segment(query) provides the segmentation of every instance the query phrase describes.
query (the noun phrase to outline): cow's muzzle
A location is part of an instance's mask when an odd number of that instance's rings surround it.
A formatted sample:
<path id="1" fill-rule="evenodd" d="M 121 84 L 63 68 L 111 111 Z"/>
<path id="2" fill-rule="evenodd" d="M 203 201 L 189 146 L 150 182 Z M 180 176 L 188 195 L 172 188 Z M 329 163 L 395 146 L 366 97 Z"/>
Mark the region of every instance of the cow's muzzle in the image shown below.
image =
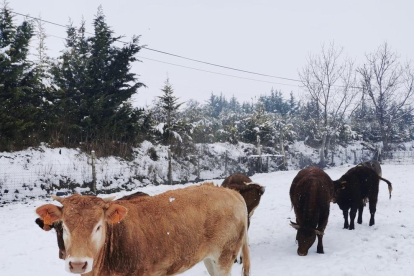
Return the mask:
<path id="1" fill-rule="evenodd" d="M 78 274 L 84 274 L 88 273 L 92 270 L 93 260 L 92 258 L 73 258 L 71 257 L 66 260 L 66 270 L 71 273 Z"/>

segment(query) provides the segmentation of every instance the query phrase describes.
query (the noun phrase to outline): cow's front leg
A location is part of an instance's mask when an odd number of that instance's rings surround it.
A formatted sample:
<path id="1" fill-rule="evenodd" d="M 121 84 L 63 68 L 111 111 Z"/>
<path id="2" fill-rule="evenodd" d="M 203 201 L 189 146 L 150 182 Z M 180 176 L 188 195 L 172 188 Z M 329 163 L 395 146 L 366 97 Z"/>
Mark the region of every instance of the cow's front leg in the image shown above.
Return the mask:
<path id="1" fill-rule="evenodd" d="M 348 218 L 348 209 L 344 209 L 343 211 L 344 223 L 344 229 L 348 229 L 349 225 Z"/>
<path id="2" fill-rule="evenodd" d="M 357 207 L 353 206 L 352 208 L 351 206 L 350 217 L 350 225 L 348 229 L 350 230 L 354 230 L 355 228 L 355 227 L 354 223 L 357 211 Z"/>
<path id="3" fill-rule="evenodd" d="M 321 233 L 317 235 L 318 238 L 317 253 L 322 254 L 324 254 L 323 241 L 323 239 L 324 231 L 328 222 L 329 212 L 329 208 L 327 211 L 323 212 L 321 212 L 318 224 L 318 228 L 316 229 Z"/>
<path id="4" fill-rule="evenodd" d="M 318 238 L 317 253 L 322 254 L 324 254 L 323 243 L 323 235 L 317 235 Z"/>
<path id="5" fill-rule="evenodd" d="M 357 222 L 358 224 L 362 224 L 362 216 L 364 207 L 364 203 L 362 202 L 358 209 L 358 218 Z"/>

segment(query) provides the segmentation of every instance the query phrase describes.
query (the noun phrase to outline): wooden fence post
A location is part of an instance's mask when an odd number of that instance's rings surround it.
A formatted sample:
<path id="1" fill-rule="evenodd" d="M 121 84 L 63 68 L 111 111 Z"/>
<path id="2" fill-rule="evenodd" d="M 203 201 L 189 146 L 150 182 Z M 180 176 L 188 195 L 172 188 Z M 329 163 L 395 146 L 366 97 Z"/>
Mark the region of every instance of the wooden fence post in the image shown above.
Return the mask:
<path id="1" fill-rule="evenodd" d="M 92 163 L 91 161 L 92 169 L 92 176 L 91 191 L 96 195 L 97 190 L 96 185 L 96 174 L 95 161 L 96 157 L 95 152 L 94 150 L 91 151 L 91 155 Z"/>
<path id="2" fill-rule="evenodd" d="M 168 179 L 168 184 L 171 185 L 172 185 L 172 156 L 171 151 L 172 150 L 168 149 L 168 177 L 167 175 Z"/>
<path id="3" fill-rule="evenodd" d="M 198 154 L 197 157 L 197 177 L 200 181 L 200 154 Z"/>
<path id="4" fill-rule="evenodd" d="M 228 152 L 226 149 L 225 154 L 225 167 L 224 176 L 227 177 L 228 171 Z"/>
<path id="5" fill-rule="evenodd" d="M 260 137 L 261 136 L 257 135 L 257 144 L 258 160 L 258 172 L 262 173 L 262 157 L 261 144 Z"/>

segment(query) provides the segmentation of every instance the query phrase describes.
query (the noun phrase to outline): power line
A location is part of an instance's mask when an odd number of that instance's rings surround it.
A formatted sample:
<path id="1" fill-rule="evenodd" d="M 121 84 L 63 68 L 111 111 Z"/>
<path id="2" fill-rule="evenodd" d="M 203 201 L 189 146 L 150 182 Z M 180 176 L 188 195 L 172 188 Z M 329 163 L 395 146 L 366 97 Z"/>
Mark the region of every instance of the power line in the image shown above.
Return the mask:
<path id="1" fill-rule="evenodd" d="M 297 82 L 301 82 L 300 80 L 289 78 L 276 76 L 249 71 L 241 69 L 239 69 L 227 66 L 216 64 L 195 59 L 190 58 L 175 54 L 159 50 L 144 46 L 144 47 L 141 48 L 143 49 L 175 57 L 192 61 L 208 65 L 222 68 L 235 71 L 251 74 L 263 76 L 267 77 L 280 79 Z M 18 15 L 45 22 L 46 23 L 52 24 L 61 27 L 67 28 L 67 26 L 49 21 L 41 19 L 42 18 L 35 17 L 12 11 L 14 13 Z M 128 43 L 120 40 L 116 40 L 127 45 Z M 94 34 L 88 32 L 84 32 L 87 34 L 94 35 Z"/>
<path id="2" fill-rule="evenodd" d="M 215 72 L 186 66 L 173 63 L 166 62 L 149 58 L 140 56 L 136 56 L 141 59 L 148 60 L 161 63 L 175 66 L 193 70 L 210 73 L 213 74 L 225 76 L 241 79 L 249 80 L 259 82 L 274 84 L 281 85 L 292 86 L 296 87 L 299 85 L 296 85 L 280 83 L 273 82 L 248 78 L 232 75 Z"/>
<path id="3" fill-rule="evenodd" d="M 302 82 L 299 80 L 289 78 L 281 77 L 270 75 L 259 73 L 254 72 L 240 69 L 230 67 L 212 63 L 202 61 L 174 54 L 146 47 L 145 46 L 141 49 L 148 50 L 164 54 L 180 58 L 196 62 L 205 64 L 222 68 L 241 72 L 246 73 L 257 75 L 274 78 L 280 79 L 297 82 Z"/>
<path id="4" fill-rule="evenodd" d="M 203 61 L 191 58 L 186 57 L 179 55 L 155 49 L 145 46 L 144 45 L 141 49 L 147 50 L 167 55 L 191 61 L 208 65 L 226 69 L 245 73 L 257 75 L 267 77 L 302 83 L 302 81 L 297 79 L 283 77 L 271 75 L 240 69 L 235 68 L 217 64 Z M 12 11 L 11 12 L 21 16 L 45 22 L 46 23 L 55 25 L 60 27 L 67 28 L 67 26 L 53 22 L 41 19 L 42 18 L 35 17 Z M 347 87 L 342 85 L 331 85 L 334 87 Z M 353 86 L 349 87 L 352 88 L 360 89 L 363 87 Z M 125 44 L 129 43 L 121 40 L 116 41 Z M 93 35 L 95 34 L 88 32 L 84 32 L 87 34 Z M 64 38 L 59 37 L 51 35 L 53 37 L 64 39 Z M 202 71 L 204 70 L 199 69 L 191 68 L 197 70 Z M 279 84 L 282 85 L 288 85 L 286 84 Z M 179 64 L 175 66 L 180 66 Z M 180 67 L 185 67 L 184 65 Z M 237 78 L 242 78 L 241 76 Z M 294 84 L 290 86 L 295 86 Z M 208 72 L 207 70 L 204 71 Z M 165 63 L 167 62 L 162 62 Z M 218 74 L 220 73 L 215 73 Z M 273 82 L 268 82 L 271 83 Z"/>

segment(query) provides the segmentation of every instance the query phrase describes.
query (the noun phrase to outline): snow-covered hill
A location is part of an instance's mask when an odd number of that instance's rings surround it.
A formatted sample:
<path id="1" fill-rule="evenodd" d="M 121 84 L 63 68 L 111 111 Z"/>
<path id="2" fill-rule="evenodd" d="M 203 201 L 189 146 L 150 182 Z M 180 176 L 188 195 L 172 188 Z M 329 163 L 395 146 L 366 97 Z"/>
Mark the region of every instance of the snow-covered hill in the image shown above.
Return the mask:
<path id="1" fill-rule="evenodd" d="M 414 212 L 414 203 L 412 199 L 414 192 L 413 178 L 414 164 L 409 165 L 383 165 L 383 176 L 391 181 L 394 187 L 392 199 L 388 199 L 387 185 L 381 181 L 376 218 L 376 226 L 368 227 L 369 212 L 365 211 L 362 225 L 357 224 L 355 230 L 351 231 L 342 229 L 343 223 L 342 213 L 336 204 L 331 204 L 331 212 L 324 238 L 325 254 L 316 254 L 316 243 L 310 250 L 307 257 L 299 257 L 296 253 L 295 230 L 289 226 L 289 220 L 296 220 L 289 198 L 289 187 L 298 170 L 253 175 L 252 179 L 266 187 L 266 191 L 259 206 L 252 219 L 249 235 L 252 260 L 252 276 L 295 275 L 345 276 L 358 275 L 386 276 L 390 275 L 409 276 L 414 275 L 414 223 L 412 219 Z M 58 276 L 69 275 L 64 269 L 64 262 L 59 259 L 55 233 L 41 231 L 34 222 L 36 216 L 34 211 L 39 205 L 44 204 L 46 200 L 36 200 L 26 204 L 22 203 L 7 204 L 0 209 L 0 275 L 17 276 L 23 275 L 32 276 L 54 275 Z M 154 186 L 150 185 L 137 190 L 154 195 L 170 189 L 178 189 L 188 185 L 168 186 L 164 185 Z M 181 275 L 188 276 L 208 275 L 202 263 Z M 348 165 L 325 170 L 335 180 L 348 170 Z M 235 263 L 231 275 L 241 275 L 241 266 Z M 119 192 L 116 196 L 121 196 L 131 192 Z M 218 184 L 221 180 L 213 181 Z"/>

